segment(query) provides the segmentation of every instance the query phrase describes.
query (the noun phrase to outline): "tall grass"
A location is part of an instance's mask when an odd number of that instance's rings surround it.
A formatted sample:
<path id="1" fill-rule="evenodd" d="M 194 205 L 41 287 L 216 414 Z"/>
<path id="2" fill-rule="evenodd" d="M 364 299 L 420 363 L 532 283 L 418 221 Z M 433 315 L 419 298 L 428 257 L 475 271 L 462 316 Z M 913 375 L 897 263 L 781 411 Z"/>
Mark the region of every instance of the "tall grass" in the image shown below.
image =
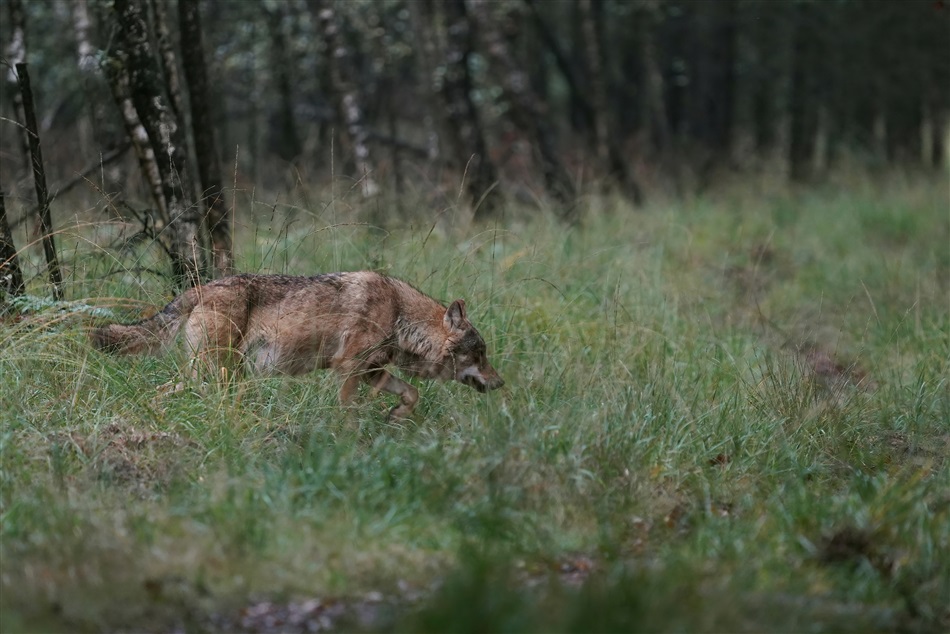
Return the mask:
<path id="1" fill-rule="evenodd" d="M 575 229 L 529 217 L 471 231 L 428 221 L 382 229 L 358 223 L 360 211 L 337 201 L 318 209 L 238 202 L 237 260 L 241 270 L 301 273 L 373 267 L 400 276 L 442 300 L 464 297 L 507 387 L 485 396 L 458 385 L 421 384 L 422 402 L 413 422 L 384 423 L 387 402 L 367 398 L 345 413 L 336 405 L 337 378 L 326 373 L 288 380 L 249 377 L 227 387 L 194 383 L 171 395 L 157 389 L 187 374 L 187 360 L 175 352 L 158 358 L 107 358 L 88 349 L 83 330 L 107 311 L 115 318 L 132 319 L 171 297 L 154 250 L 137 244 L 122 252 L 101 248 L 118 229 L 84 224 L 63 233 L 72 303 L 51 306 L 30 298 L 0 324 L 0 624 L 3 630 L 235 630 L 250 604 L 296 605 L 315 597 L 350 608 L 337 627 L 430 631 L 802 630 L 940 630 L 950 625 L 950 395 L 950 254 L 946 183 L 910 181 L 833 190 L 755 195 L 744 190 L 635 210 L 605 199 Z M 391 608 L 362 619 L 360 606 L 380 599 Z"/>

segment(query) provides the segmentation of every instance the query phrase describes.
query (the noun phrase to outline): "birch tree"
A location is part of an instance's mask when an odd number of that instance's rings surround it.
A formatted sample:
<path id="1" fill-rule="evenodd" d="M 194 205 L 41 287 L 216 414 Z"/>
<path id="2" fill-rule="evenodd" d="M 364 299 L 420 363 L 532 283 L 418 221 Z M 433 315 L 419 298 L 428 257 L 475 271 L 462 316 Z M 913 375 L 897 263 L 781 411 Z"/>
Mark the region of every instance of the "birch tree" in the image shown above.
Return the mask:
<path id="1" fill-rule="evenodd" d="M 322 2 L 318 12 L 321 31 L 327 46 L 327 60 L 330 70 L 331 89 L 337 106 L 338 118 L 344 123 L 347 139 L 352 151 L 354 165 L 362 194 L 365 199 L 379 194 L 379 189 L 372 174 L 373 168 L 370 158 L 367 129 L 364 121 L 359 95 L 353 82 L 348 79 L 353 72 L 349 67 L 349 53 L 348 48 L 341 34 L 341 18 L 330 2 Z"/>
<path id="2" fill-rule="evenodd" d="M 161 189 L 169 216 L 170 244 L 174 282 L 178 288 L 198 284 L 204 270 L 201 240 L 201 209 L 190 197 L 194 191 L 186 159 L 186 143 L 183 129 L 173 115 L 162 88 L 161 72 L 149 39 L 141 4 L 136 0 L 115 0 L 114 6 L 119 28 L 116 34 L 125 53 L 130 82 L 131 99 L 148 136 L 151 147 L 155 154 L 161 179 Z"/>

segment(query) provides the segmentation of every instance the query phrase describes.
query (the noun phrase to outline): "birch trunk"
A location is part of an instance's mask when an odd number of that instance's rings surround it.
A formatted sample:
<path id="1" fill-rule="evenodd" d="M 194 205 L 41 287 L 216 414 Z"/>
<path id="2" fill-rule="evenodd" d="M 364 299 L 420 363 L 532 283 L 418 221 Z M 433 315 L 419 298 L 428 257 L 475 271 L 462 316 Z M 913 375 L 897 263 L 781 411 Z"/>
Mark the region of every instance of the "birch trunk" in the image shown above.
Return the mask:
<path id="1" fill-rule="evenodd" d="M 204 269 L 201 239 L 201 225 L 202 215 L 198 206 L 189 198 L 194 190 L 188 170 L 184 132 L 172 113 L 163 93 L 160 68 L 149 41 L 141 4 L 136 0 L 115 0 L 115 9 L 120 26 L 119 33 L 127 57 L 132 101 L 147 134 L 158 161 L 162 190 L 170 220 L 171 252 L 174 282 L 180 288 L 196 285 L 200 280 Z"/>
<path id="2" fill-rule="evenodd" d="M 330 70 L 331 87 L 340 118 L 345 124 L 346 136 L 352 150 L 354 166 L 359 180 L 361 192 L 364 198 L 369 198 L 379 194 L 379 188 L 372 175 L 373 170 L 368 143 L 368 134 L 365 124 L 358 94 L 352 82 L 346 79 L 353 73 L 349 67 L 349 52 L 345 43 L 340 35 L 340 18 L 330 3 L 323 3 L 318 13 L 321 29 L 327 45 L 327 58 Z"/>

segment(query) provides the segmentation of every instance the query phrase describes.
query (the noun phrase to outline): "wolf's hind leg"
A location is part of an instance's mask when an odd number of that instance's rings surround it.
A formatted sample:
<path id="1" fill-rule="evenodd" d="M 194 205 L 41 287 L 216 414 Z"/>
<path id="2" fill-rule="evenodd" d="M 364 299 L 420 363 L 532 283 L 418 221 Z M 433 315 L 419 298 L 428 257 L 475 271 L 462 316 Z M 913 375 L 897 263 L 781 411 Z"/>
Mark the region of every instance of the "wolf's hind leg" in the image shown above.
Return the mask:
<path id="1" fill-rule="evenodd" d="M 198 379 L 202 373 L 210 379 L 225 384 L 229 383 L 232 376 L 240 373 L 242 358 L 239 348 L 243 337 L 242 324 L 236 323 L 224 313 L 204 308 L 197 308 L 192 313 L 185 327 L 185 342 L 192 356 L 192 377 Z"/>

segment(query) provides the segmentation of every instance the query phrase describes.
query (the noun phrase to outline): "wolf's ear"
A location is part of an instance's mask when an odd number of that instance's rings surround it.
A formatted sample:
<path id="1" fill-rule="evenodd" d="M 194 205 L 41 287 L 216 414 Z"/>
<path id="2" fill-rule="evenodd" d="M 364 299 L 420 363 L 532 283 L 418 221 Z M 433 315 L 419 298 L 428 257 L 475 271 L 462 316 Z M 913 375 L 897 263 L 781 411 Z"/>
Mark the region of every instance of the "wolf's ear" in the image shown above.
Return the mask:
<path id="1" fill-rule="evenodd" d="M 444 316 L 444 324 L 447 329 L 462 330 L 466 327 L 467 319 L 465 308 L 465 302 L 461 299 L 456 299 L 447 309 Z"/>

